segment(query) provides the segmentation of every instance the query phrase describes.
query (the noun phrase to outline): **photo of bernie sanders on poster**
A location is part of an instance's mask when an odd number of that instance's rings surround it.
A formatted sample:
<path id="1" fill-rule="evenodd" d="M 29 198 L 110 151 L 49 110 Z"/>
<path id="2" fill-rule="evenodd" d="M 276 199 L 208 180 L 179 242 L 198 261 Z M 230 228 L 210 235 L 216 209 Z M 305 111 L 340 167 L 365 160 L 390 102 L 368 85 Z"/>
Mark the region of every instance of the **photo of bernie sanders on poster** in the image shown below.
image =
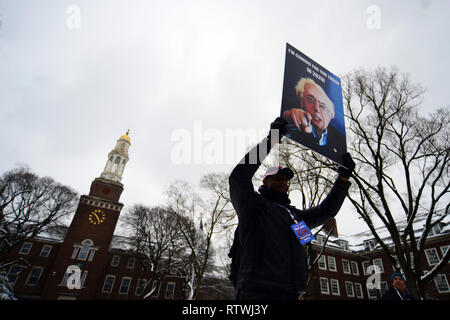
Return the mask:
<path id="1" fill-rule="evenodd" d="M 341 85 L 340 79 L 287 43 L 281 112 L 281 117 L 288 122 L 288 129 L 285 136 L 309 148 L 338 163 L 342 164 L 342 155 L 347 152 Z"/>

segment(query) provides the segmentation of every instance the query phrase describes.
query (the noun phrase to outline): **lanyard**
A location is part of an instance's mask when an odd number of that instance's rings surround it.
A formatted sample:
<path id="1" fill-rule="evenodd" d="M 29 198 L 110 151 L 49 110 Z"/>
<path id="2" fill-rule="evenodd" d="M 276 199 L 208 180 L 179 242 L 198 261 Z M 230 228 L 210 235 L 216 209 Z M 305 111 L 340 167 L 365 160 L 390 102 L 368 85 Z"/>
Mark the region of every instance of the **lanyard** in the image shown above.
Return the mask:
<path id="1" fill-rule="evenodd" d="M 298 223 L 294 216 L 289 209 L 282 205 L 276 202 L 273 202 L 280 207 L 284 208 L 289 214 L 291 218 L 295 223 L 296 224 Z"/>

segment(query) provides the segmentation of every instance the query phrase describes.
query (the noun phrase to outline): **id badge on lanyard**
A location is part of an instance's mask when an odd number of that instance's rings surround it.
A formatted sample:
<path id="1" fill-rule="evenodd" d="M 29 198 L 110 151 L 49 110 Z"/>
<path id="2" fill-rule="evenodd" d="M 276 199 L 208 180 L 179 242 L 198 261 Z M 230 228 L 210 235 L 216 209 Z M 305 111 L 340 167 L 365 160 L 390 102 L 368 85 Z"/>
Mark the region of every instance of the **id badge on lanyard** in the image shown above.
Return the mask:
<path id="1" fill-rule="evenodd" d="M 291 227 L 294 233 L 299 240 L 302 245 L 306 244 L 310 242 L 315 239 L 309 228 L 304 221 L 297 222 L 293 215 L 288 208 L 285 207 L 281 205 L 277 204 L 287 210 L 290 215 L 292 219 L 295 223 L 291 225 Z"/>
<path id="2" fill-rule="evenodd" d="M 304 221 L 301 221 L 297 223 L 292 225 L 291 226 L 291 227 L 297 237 L 300 241 L 301 244 L 303 245 L 310 242 L 315 239 L 311 232 L 309 228 Z"/>

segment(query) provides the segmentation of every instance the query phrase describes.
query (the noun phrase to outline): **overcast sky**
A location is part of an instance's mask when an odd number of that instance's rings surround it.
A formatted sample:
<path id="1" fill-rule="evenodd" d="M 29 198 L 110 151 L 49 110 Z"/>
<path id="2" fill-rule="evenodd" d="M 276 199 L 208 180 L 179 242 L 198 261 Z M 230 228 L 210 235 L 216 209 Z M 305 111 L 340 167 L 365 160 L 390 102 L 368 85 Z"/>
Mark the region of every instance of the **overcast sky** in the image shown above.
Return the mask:
<path id="1" fill-rule="evenodd" d="M 260 0 L 218 1 L 111 1 L 40 1 L 0 0 L 0 118 L 1 148 L 0 167 L 1 173 L 20 164 L 26 164 L 39 175 L 46 175 L 74 188 L 79 194 L 87 194 L 92 180 L 102 172 L 109 152 L 115 145 L 117 139 L 129 129 L 131 139 L 130 158 L 122 179 L 125 188 L 120 201 L 127 206 L 137 203 L 156 205 L 164 202 L 163 192 L 172 180 L 181 179 L 197 185 L 202 174 L 209 172 L 230 172 L 234 164 L 244 155 L 245 147 L 233 147 L 229 133 L 244 130 L 265 131 L 280 111 L 286 41 L 339 77 L 357 68 L 373 69 L 377 66 L 394 66 L 428 89 L 422 107 L 423 112 L 450 104 L 448 73 L 450 66 L 449 20 L 450 2 L 446 0 L 355 1 L 264 1 Z M 201 157 L 197 163 L 177 163 L 173 150 L 187 145 L 190 135 L 197 151 L 223 143 L 223 162 Z M 363 226 L 347 202 L 337 219 L 339 232 L 346 234 L 358 233 Z"/>

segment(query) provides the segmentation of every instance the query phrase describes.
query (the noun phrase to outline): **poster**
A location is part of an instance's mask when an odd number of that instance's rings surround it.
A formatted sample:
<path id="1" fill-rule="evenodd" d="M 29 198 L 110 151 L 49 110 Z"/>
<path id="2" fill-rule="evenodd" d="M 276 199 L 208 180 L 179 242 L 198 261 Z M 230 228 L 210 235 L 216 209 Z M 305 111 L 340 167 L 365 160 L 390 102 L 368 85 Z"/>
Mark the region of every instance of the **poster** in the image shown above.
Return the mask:
<path id="1" fill-rule="evenodd" d="M 342 155 L 347 153 L 344 115 L 343 108 L 341 82 L 339 78 L 317 63 L 287 43 L 286 50 L 285 67 L 281 111 L 281 117 L 288 121 L 287 131 L 285 136 L 342 165 Z"/>

